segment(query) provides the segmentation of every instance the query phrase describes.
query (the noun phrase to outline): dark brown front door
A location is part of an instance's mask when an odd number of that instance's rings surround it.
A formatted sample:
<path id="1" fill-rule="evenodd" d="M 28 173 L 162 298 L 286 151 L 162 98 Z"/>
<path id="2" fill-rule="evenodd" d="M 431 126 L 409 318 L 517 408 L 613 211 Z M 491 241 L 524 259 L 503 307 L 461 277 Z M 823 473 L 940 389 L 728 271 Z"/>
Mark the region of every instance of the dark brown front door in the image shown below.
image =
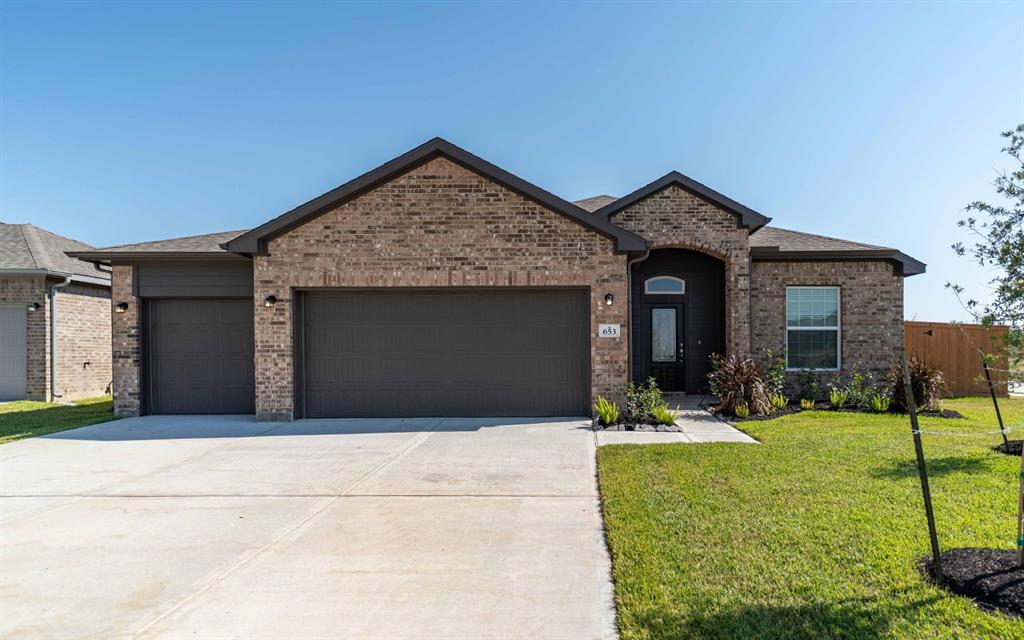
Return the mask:
<path id="1" fill-rule="evenodd" d="M 147 301 L 145 309 L 145 410 L 152 414 L 254 414 L 254 357 L 253 304 L 250 299 L 162 299 Z"/>
<path id="2" fill-rule="evenodd" d="M 302 294 L 301 347 L 303 379 L 299 389 L 299 408 L 305 417 L 572 416 L 589 414 L 590 391 L 590 310 L 587 290 L 503 289 L 489 290 L 471 289 L 421 290 L 384 290 L 309 292 Z"/>
<path id="3" fill-rule="evenodd" d="M 663 391 L 685 391 L 684 314 L 684 303 L 649 303 L 644 305 L 645 335 L 649 337 L 645 357 L 648 363 L 650 373 Z"/>

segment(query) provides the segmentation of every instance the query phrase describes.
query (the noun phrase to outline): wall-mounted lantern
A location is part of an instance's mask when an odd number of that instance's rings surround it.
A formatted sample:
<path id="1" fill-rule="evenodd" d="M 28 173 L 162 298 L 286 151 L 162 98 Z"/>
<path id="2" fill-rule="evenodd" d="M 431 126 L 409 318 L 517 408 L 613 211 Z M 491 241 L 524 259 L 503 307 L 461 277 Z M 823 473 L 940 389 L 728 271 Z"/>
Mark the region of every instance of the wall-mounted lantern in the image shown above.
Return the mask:
<path id="1" fill-rule="evenodd" d="M 611 293 L 606 293 L 604 297 L 605 305 L 609 306 L 613 305 L 614 299 L 614 295 Z"/>
<path id="2" fill-rule="evenodd" d="M 269 295 L 264 299 L 263 306 L 267 308 L 273 308 L 276 304 L 277 300 L 276 296 L 272 295 Z"/>
<path id="3" fill-rule="evenodd" d="M 37 311 L 40 307 L 39 303 L 34 302 L 27 305 L 27 311 L 29 312 L 33 312 Z"/>
<path id="4" fill-rule="evenodd" d="M 116 305 L 114 309 L 115 313 L 123 314 L 127 311 L 129 306 L 127 302 L 121 302 Z"/>

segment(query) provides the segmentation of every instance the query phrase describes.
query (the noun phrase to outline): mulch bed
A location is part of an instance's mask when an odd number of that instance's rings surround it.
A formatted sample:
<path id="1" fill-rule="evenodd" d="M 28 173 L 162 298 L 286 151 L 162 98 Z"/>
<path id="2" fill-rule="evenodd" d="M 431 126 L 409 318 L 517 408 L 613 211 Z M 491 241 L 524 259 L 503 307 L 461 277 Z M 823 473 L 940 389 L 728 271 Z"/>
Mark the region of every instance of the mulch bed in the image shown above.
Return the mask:
<path id="1" fill-rule="evenodd" d="M 1002 443 L 992 449 L 997 452 L 1010 455 L 1019 456 L 1022 454 L 1022 448 L 1024 448 L 1024 440 L 1010 440 L 1006 443 Z"/>
<path id="2" fill-rule="evenodd" d="M 971 598 L 983 609 L 997 610 L 1012 616 L 1024 617 L 1024 569 L 1017 566 L 1017 552 L 1010 550 L 1000 550 L 981 548 L 958 548 L 941 553 L 943 573 L 941 583 L 957 594 Z M 930 577 L 932 561 L 930 557 L 922 562 L 922 568 Z"/>
<path id="3" fill-rule="evenodd" d="M 751 415 L 746 418 L 733 417 L 717 414 L 718 416 L 731 422 L 739 422 L 761 420 L 769 420 L 804 411 L 798 404 L 792 404 L 769 415 Z M 818 411 L 836 411 L 846 413 L 876 413 L 867 408 L 859 407 L 846 407 L 837 410 L 832 408 L 828 402 L 816 402 L 814 409 Z M 966 418 L 959 411 L 945 409 L 940 411 L 919 411 L 918 415 L 924 417 L 933 417 L 949 419 L 962 419 Z"/>

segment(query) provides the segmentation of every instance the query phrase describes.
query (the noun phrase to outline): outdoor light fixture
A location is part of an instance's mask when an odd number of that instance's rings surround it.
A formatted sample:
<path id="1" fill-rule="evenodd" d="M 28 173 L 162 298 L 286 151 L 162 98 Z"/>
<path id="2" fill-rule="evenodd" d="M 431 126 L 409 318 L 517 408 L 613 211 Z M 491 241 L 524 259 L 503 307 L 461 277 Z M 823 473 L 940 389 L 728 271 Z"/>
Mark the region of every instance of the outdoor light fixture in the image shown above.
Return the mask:
<path id="1" fill-rule="evenodd" d="M 924 330 L 923 334 L 928 336 L 931 337 L 934 335 L 932 329 L 929 329 L 925 331 Z"/>
<path id="2" fill-rule="evenodd" d="M 27 310 L 28 312 L 32 312 L 37 311 L 40 307 L 39 303 L 34 302 L 27 305 Z"/>
<path id="3" fill-rule="evenodd" d="M 264 307 L 268 308 L 272 308 L 276 305 L 277 300 L 276 296 L 272 295 L 268 295 L 264 300 Z"/>
<path id="4" fill-rule="evenodd" d="M 121 314 L 125 313 L 128 309 L 128 302 L 119 302 L 115 307 L 115 312 Z"/>
<path id="5" fill-rule="evenodd" d="M 611 293 L 606 293 L 604 297 L 605 304 L 608 306 L 612 305 L 614 301 L 614 295 Z"/>

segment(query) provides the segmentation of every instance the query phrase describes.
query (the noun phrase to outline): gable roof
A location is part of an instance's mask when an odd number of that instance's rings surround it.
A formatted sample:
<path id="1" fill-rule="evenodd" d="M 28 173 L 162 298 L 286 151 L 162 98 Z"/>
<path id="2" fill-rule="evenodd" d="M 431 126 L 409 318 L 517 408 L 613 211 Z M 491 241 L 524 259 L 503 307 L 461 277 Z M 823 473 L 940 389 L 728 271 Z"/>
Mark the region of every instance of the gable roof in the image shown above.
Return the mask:
<path id="1" fill-rule="evenodd" d="M 896 263 L 904 277 L 924 273 L 926 268 L 925 264 L 893 248 L 857 242 L 773 227 L 765 227 L 749 237 L 751 258 L 755 260 L 799 260 L 814 261 L 837 260 L 888 260 Z"/>
<path id="2" fill-rule="evenodd" d="M 749 227 L 752 233 L 767 224 L 771 219 L 686 176 L 677 171 L 673 171 L 635 191 L 604 206 L 594 212 L 594 216 L 601 216 L 608 220 L 612 216 L 624 209 L 672 185 L 676 185 L 737 215 L 741 225 Z"/>
<path id="3" fill-rule="evenodd" d="M 618 251 L 644 250 L 648 243 L 644 238 L 613 225 L 607 219 L 594 216 L 585 210 L 490 163 L 441 138 L 434 138 L 382 165 L 225 243 L 224 248 L 233 253 L 256 254 L 265 252 L 267 240 L 279 235 L 437 157 L 444 157 L 517 193 L 614 240 Z"/>
<path id="4" fill-rule="evenodd" d="M 10 224 L 0 222 L 0 276 L 5 272 L 38 272 L 42 274 L 66 276 L 71 275 L 74 280 L 110 286 L 110 274 L 66 255 L 67 250 L 84 250 L 93 249 L 90 245 L 52 233 L 29 224 Z"/>

